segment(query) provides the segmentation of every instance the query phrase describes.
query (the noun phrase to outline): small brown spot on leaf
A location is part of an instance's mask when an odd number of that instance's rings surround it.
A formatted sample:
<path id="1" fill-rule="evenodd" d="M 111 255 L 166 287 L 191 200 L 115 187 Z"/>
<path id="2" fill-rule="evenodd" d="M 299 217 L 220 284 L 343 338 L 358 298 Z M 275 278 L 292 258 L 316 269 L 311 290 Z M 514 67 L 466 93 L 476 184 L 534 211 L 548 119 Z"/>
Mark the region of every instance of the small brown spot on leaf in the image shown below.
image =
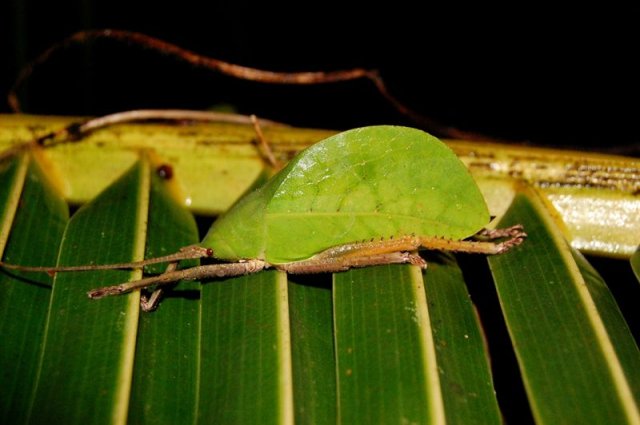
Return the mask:
<path id="1" fill-rule="evenodd" d="M 173 169 L 171 165 L 167 164 L 163 164 L 159 166 L 158 166 L 156 170 L 157 175 L 161 178 L 167 180 L 171 179 L 173 176 Z"/>

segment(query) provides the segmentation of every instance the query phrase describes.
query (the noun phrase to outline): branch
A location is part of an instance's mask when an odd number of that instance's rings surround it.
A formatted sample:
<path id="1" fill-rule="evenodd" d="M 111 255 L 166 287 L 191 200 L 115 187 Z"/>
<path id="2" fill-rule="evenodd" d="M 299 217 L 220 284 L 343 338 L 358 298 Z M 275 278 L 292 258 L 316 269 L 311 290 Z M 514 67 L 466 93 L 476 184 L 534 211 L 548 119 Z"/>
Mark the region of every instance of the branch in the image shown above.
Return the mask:
<path id="1" fill-rule="evenodd" d="M 261 83 L 306 85 L 325 84 L 363 79 L 370 80 L 382 96 L 399 112 L 413 121 L 422 128 L 441 137 L 474 140 L 496 140 L 489 137 L 474 133 L 462 131 L 452 127 L 444 125 L 437 120 L 419 113 L 406 105 L 390 93 L 378 70 L 359 68 L 326 72 L 299 72 L 291 73 L 270 71 L 238 65 L 202 55 L 168 42 L 141 33 L 111 29 L 103 29 L 78 32 L 63 40 L 52 45 L 22 69 L 8 95 L 8 104 L 14 112 L 20 112 L 21 108 L 17 93 L 24 83 L 33 73 L 36 68 L 49 60 L 52 55 L 75 44 L 85 44 L 96 39 L 108 39 L 137 45 L 143 48 L 153 50 L 189 63 L 195 66 L 205 68 L 232 77 Z"/>

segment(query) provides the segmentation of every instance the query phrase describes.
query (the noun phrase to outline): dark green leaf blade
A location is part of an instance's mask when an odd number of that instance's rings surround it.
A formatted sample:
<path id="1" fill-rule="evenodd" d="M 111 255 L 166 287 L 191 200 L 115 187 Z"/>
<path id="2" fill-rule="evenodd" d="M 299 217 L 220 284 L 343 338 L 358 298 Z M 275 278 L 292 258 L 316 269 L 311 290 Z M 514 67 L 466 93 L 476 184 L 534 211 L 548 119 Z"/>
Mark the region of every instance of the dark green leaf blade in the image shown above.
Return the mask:
<path id="1" fill-rule="evenodd" d="M 640 352 L 632 334 L 607 284 L 599 274 L 580 252 L 572 249 L 571 253 L 583 277 L 588 290 L 601 317 L 620 364 L 620 372 L 624 374 L 636 403 L 640 400 Z"/>
<path id="2" fill-rule="evenodd" d="M 182 282 L 179 286 L 169 291 L 157 310 L 151 313 L 141 313 L 138 332 L 128 423 L 137 424 L 194 424 L 197 400 L 200 324 L 199 282 Z M 151 258 L 177 252 L 180 248 L 199 242 L 198 231 L 193 216 L 172 198 L 169 186 L 172 182 L 162 179 L 153 172 L 151 181 L 150 205 L 145 258 Z M 148 267 L 148 273 L 162 273 L 167 265 L 160 264 Z M 197 261 L 184 261 L 180 266 L 187 267 L 197 265 Z"/>
<path id="3" fill-rule="evenodd" d="M 331 425 L 336 423 L 336 384 L 332 313 L 332 297 L 330 276 L 324 274 L 320 275 L 306 276 L 295 275 L 289 276 L 289 300 L 290 310 L 295 412 L 295 422 L 300 425 L 305 424 Z"/>
<path id="4" fill-rule="evenodd" d="M 210 281 L 201 287 L 202 301 L 200 383 L 198 411 L 198 424 L 220 423 L 249 424 L 293 424 L 293 405 L 287 283 L 285 272 L 267 271 L 251 275 L 219 281 Z"/>
<path id="5" fill-rule="evenodd" d="M 0 162 L 0 251 L 3 250 L 8 238 L 11 228 L 12 223 L 22 191 L 29 161 L 29 157 L 25 155 L 7 157 Z"/>
<path id="6" fill-rule="evenodd" d="M 638 281 L 640 282 L 640 245 L 633 255 L 630 262 L 631 264 L 632 269 Z"/>
<path id="7" fill-rule="evenodd" d="M 462 273 L 455 259 L 450 255 L 434 255 L 427 256 L 428 268 L 424 272 L 425 287 L 433 333 L 440 376 L 446 420 L 447 424 L 498 424 L 502 422 L 494 390 L 487 354 L 485 350 L 483 337 L 474 307 L 467 291 Z"/>
<path id="8" fill-rule="evenodd" d="M 33 394 L 42 340 L 51 291 L 50 287 L 52 279 L 45 273 L 27 273 L 0 269 L 0 334 L 2 338 L 0 345 L 0 423 L 13 424 L 24 423 Z M 9 263 L 42 266 L 55 265 L 59 246 L 68 217 L 68 208 L 61 196 L 50 186 L 36 162 L 25 157 L 15 160 L 15 166 L 0 175 L 0 205 L 6 209 L 11 207 L 9 192 L 16 191 L 20 197 L 3 259 Z M 25 167 L 26 175 L 19 172 L 21 167 Z M 12 174 L 16 179 L 8 179 L 8 174 Z M 21 177 L 26 179 L 23 186 Z"/>
<path id="9" fill-rule="evenodd" d="M 57 273 L 54 283 L 42 363 L 34 403 L 31 410 L 31 423 L 98 424 L 122 424 L 126 421 L 139 307 L 139 292 L 94 301 L 87 298 L 86 292 L 96 287 L 125 281 L 141 273 L 119 270 L 70 273 Z M 148 202 L 148 164 L 140 162 L 93 201 L 82 208 L 73 216 L 65 232 L 58 265 L 101 264 L 133 261 L 143 258 Z"/>
<path id="10" fill-rule="evenodd" d="M 524 222 L 529 237 L 523 244 L 505 255 L 491 256 L 489 260 L 507 325 L 513 342 L 535 418 L 540 424 L 575 423 L 605 424 L 639 423 L 638 407 L 629 380 L 612 344 L 612 340 L 603 321 L 607 315 L 598 312 L 598 303 L 594 301 L 564 241 L 534 193 L 518 194 L 511 207 L 501 222 L 500 227 Z"/>
<path id="11" fill-rule="evenodd" d="M 444 417 L 432 336 L 420 270 L 413 266 L 378 266 L 334 274 L 334 319 L 335 333 L 338 405 L 338 422 L 348 424 L 357 423 L 378 424 L 395 423 L 444 423 Z"/>

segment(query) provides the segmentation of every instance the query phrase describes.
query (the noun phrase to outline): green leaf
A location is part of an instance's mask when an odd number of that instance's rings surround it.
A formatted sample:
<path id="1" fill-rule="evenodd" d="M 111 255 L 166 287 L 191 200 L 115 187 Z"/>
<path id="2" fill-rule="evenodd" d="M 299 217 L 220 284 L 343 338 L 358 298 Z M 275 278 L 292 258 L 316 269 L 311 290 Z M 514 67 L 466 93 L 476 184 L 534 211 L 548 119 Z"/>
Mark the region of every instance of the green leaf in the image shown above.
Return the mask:
<path id="1" fill-rule="evenodd" d="M 474 307 L 467 291 L 462 273 L 455 260 L 451 255 L 440 254 L 428 256 L 428 269 L 423 272 L 431 322 L 432 326 L 446 418 L 447 424 L 501 424 L 501 418 L 492 381 L 488 358 L 485 350 L 483 337 Z"/>
<path id="2" fill-rule="evenodd" d="M 444 423 L 444 415 L 434 346 L 421 273 L 416 266 L 379 266 L 334 274 L 334 315 L 339 423 Z"/>
<path id="3" fill-rule="evenodd" d="M 635 275 L 639 282 L 640 282 L 640 245 L 633 255 L 630 261 L 632 269 L 633 269 Z"/>
<path id="4" fill-rule="evenodd" d="M 406 268 L 390 266 L 336 274 L 341 279 L 354 278 L 331 289 L 330 276 L 296 276 L 287 283 L 281 274 L 270 272 L 245 278 L 212 281 L 204 285 L 201 313 L 197 283 L 181 283 L 156 312 L 138 317 L 136 294 L 94 301 L 85 298 L 86 289 L 127 280 L 129 272 L 58 273 L 48 318 L 49 276 L 0 270 L 0 423 L 47 423 L 243 423 L 360 423 L 411 420 L 454 423 L 493 423 L 500 422 L 481 334 L 460 270 L 449 256 L 430 255 L 423 286 L 418 274 L 407 277 Z M 640 377 L 639 351 L 605 283 L 580 255 L 569 251 L 552 224 L 549 212 L 534 200 L 518 198 L 508 220 L 522 222 L 531 237 L 514 252 L 491 258 L 500 297 L 533 410 L 538 423 L 637 423 Z M 137 166 L 99 198 L 78 211 L 66 233 L 61 261 L 67 264 L 104 263 L 140 257 L 146 239 L 145 256 L 160 255 L 195 241 L 192 218 L 172 202 L 169 186 L 184 186 L 183 199 L 193 197 L 192 209 L 210 211 L 231 201 L 263 166 L 248 140 L 253 136 L 252 128 L 217 133 L 221 126 L 213 126 L 200 136 L 188 135 L 194 129 L 134 126 L 92 134 L 90 152 L 83 152 L 86 143 L 64 144 L 44 151 L 54 165 L 44 169 L 53 183 L 57 174 L 72 173 L 80 186 L 96 188 L 95 170 L 104 185 L 140 157 L 137 143 L 154 144 L 176 172 L 172 180 L 149 179 L 146 162 Z M 0 250 L 4 249 L 3 259 L 13 263 L 54 265 L 67 211 L 28 156 L 16 160 L 0 159 Z M 634 244 L 638 200 L 632 189 L 623 196 L 605 196 L 604 203 L 593 203 L 599 192 L 578 190 L 586 199 L 576 211 L 576 196 L 560 188 L 543 190 L 563 206 L 562 218 L 580 216 L 567 228 L 594 247 L 606 240 L 615 245 L 621 241 L 599 217 L 624 212 L 614 227 Z M 296 130 L 289 135 L 267 137 L 281 153 L 298 149 Z M 470 157 L 477 169 L 496 170 L 494 158 L 473 146 Z M 584 239 L 588 234 L 587 215 L 601 228 L 596 238 Z M 216 143 L 216 159 L 202 153 L 208 137 Z M 489 340 L 489 352 L 498 358 L 505 354 Z M 27 140 L 34 136 L 23 127 L 21 136 L 10 140 Z M 180 135 L 197 139 L 185 150 Z M 600 215 L 592 216 L 593 205 L 607 206 Z M 128 147 L 114 146 L 102 142 L 116 138 Z M 494 197 L 508 204 L 512 197 L 500 192 Z M 465 262 L 465 277 L 477 271 Z M 640 253 L 631 260 L 637 274 Z M 512 180 L 503 184 L 513 193 Z M 146 271 L 160 273 L 164 265 Z M 198 184 L 196 197 L 189 186 Z M 144 213 L 148 196 L 149 214 Z"/>
<path id="5" fill-rule="evenodd" d="M 583 277 L 586 286 L 605 327 L 615 353 L 608 354 L 615 354 L 619 363 L 620 370 L 613 369 L 617 364 L 610 364 L 611 372 L 623 373 L 631 391 L 636 404 L 640 401 L 640 353 L 632 334 L 619 309 L 617 304 L 608 287 L 602 278 L 581 253 L 572 249 L 571 253 Z"/>
<path id="6" fill-rule="evenodd" d="M 139 292 L 93 302 L 87 299 L 86 292 L 92 288 L 125 281 L 132 277 L 140 277 L 140 272 L 107 270 L 57 274 L 54 283 L 42 360 L 34 403 L 30 412 L 30 423 L 98 424 L 117 424 L 126 422 L 139 311 Z M 144 254 L 149 186 L 149 168 L 146 162 L 140 162 L 93 201 L 82 208 L 73 216 L 65 232 L 58 265 L 103 264 L 141 260 Z"/>
<path id="7" fill-rule="evenodd" d="M 505 144 L 479 143 L 473 141 L 449 140 L 448 144 L 469 168 L 482 190 L 492 215 L 501 217 L 515 194 L 514 183 L 525 183 L 536 187 L 553 206 L 554 214 L 561 218 L 574 248 L 600 255 L 628 258 L 636 249 L 640 232 L 639 198 L 640 182 L 637 177 L 640 172 L 640 163 L 637 158 Z M 77 143 L 50 143 L 43 152 L 51 164 L 47 174 L 54 180 L 67 199 L 74 203 L 88 202 L 136 161 L 141 150 L 154 150 L 181 180 L 181 201 L 195 212 L 211 214 L 223 212 L 250 187 L 264 168 L 264 162 L 255 146 L 255 129 L 250 125 L 219 123 L 189 123 L 189 126 L 142 123 L 108 127 L 93 131 Z M 82 122 L 83 118 L 0 114 L 0 157 L 18 144 L 60 129 L 74 122 Z M 286 160 L 305 147 L 336 133 L 331 131 L 265 125 L 263 129 L 266 139 L 279 159 Z M 212 182 L 217 182 L 213 191 Z"/>
<path id="8" fill-rule="evenodd" d="M 52 166 L 50 172 L 57 177 L 67 199 L 75 203 L 87 203 L 113 182 L 138 160 L 140 151 L 155 151 L 173 170 L 175 175 L 180 177 L 182 202 L 195 211 L 211 213 L 223 212 L 251 187 L 265 167 L 265 163 L 254 143 L 256 135 L 253 125 L 223 123 L 191 123 L 187 126 L 160 124 L 128 124 L 108 127 L 90 132 L 80 143 L 54 143 L 45 149 L 45 153 Z M 77 117 L 31 116 L 19 114 L 0 114 L 0 156 L 17 144 L 85 120 Z M 284 125 L 264 126 L 264 135 L 280 158 L 289 158 L 297 151 L 335 133 L 335 131 L 292 128 Z M 217 182 L 216 190 L 212 190 L 211 182 Z"/>
<path id="9" fill-rule="evenodd" d="M 385 266 L 334 274 L 334 316 L 338 375 L 339 415 L 341 423 L 427 423 L 478 424 L 501 423 L 501 421 L 481 332 L 459 268 L 451 257 L 432 255 L 427 269 L 422 275 L 410 266 Z"/>
<path id="10" fill-rule="evenodd" d="M 199 365 L 200 309 L 199 294 L 200 286 L 199 282 L 183 282 L 176 288 L 168 292 L 158 309 L 152 313 L 142 313 L 139 322 L 128 422 L 138 424 L 165 424 L 194 423 L 197 398 Z M 199 239 L 196 225 L 193 216 L 173 199 L 169 188 L 171 181 L 161 179 L 153 172 L 151 180 L 150 204 L 145 258 L 150 258 L 170 254 L 185 246 L 197 243 Z M 166 267 L 166 263 L 147 267 L 149 273 L 162 273 Z M 197 265 L 197 261 L 185 261 L 180 266 L 187 267 Z"/>
<path id="11" fill-rule="evenodd" d="M 638 408 L 637 373 L 640 354 L 627 329 L 615 331 L 622 319 L 607 289 L 592 279 L 585 281 L 566 244 L 535 194 L 519 194 L 499 226 L 525 223 L 529 237 L 525 243 L 505 255 L 489 257 L 489 261 L 509 332 L 511 336 L 536 422 L 541 424 L 574 423 L 607 424 L 640 423 Z"/>
<path id="12" fill-rule="evenodd" d="M 28 164 L 28 158 L 25 154 L 21 156 L 12 156 L 0 162 L 0 226 L 0 251 L 3 251 L 8 238 L 21 195 Z"/>
<path id="13" fill-rule="evenodd" d="M 0 273 L 0 334 L 2 338 L 0 345 L 0 393 L 0 423 L 20 424 L 25 422 L 28 409 L 32 399 L 50 295 L 51 278 L 45 273 L 34 274 L 2 269 Z M 4 251 L 4 261 L 34 265 L 51 265 L 55 263 L 59 244 L 68 218 L 68 209 L 62 197 L 52 189 L 36 162 L 26 155 L 0 164 L 0 205 L 4 219 L 0 233 L 9 235 L 8 242 L 0 241 L 0 252 Z"/>
<path id="14" fill-rule="evenodd" d="M 288 296 L 286 274 L 275 271 L 267 271 L 251 275 L 220 281 L 209 282 L 202 287 L 201 357 L 200 370 L 200 401 L 198 405 L 198 423 L 293 424 L 292 366 L 289 325 Z"/>
<path id="15" fill-rule="evenodd" d="M 295 416 L 295 423 L 300 424 L 322 424 L 331 425 L 336 423 L 336 384 L 333 334 L 331 281 L 328 275 L 303 276 L 296 275 L 289 277 L 290 326 L 291 330 Z"/>

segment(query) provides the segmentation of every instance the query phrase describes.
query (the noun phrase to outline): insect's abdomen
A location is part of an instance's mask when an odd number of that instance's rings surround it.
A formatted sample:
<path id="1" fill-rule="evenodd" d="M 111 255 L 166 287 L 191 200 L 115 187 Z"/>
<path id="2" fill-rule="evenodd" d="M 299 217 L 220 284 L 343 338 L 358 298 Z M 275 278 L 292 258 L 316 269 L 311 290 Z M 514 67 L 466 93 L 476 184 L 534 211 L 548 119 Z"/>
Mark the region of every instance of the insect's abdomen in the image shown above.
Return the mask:
<path id="1" fill-rule="evenodd" d="M 407 235 L 437 236 L 449 239 L 460 239 L 473 235 L 489 222 L 489 215 L 485 202 L 477 186 L 464 165 L 446 145 L 422 131 L 402 127 L 380 126 L 348 131 L 325 140 L 302 152 L 279 175 L 266 208 L 265 221 L 265 254 L 267 261 L 277 264 L 304 259 L 332 246 L 358 241 Z"/>

